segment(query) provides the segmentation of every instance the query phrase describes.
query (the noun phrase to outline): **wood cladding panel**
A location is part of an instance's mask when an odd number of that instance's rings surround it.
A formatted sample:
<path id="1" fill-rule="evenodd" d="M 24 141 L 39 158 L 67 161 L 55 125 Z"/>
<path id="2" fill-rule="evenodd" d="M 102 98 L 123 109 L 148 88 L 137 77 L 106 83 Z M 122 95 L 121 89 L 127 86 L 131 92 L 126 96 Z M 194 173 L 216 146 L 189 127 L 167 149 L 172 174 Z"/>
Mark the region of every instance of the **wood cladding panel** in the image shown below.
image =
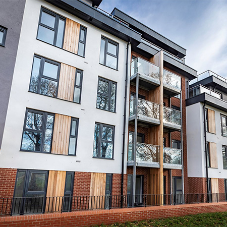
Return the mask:
<path id="1" fill-rule="evenodd" d="M 68 155 L 69 138 L 70 134 L 71 118 L 71 117 L 63 115 L 57 114 L 55 114 L 55 118 L 53 135 L 52 148 L 51 153 L 58 154 Z"/>
<path id="2" fill-rule="evenodd" d="M 215 120 L 215 111 L 210 109 L 208 109 L 208 132 L 212 133 L 216 133 Z"/>
<path id="3" fill-rule="evenodd" d="M 63 45 L 63 49 L 64 49 L 73 53 L 77 54 L 78 50 L 78 46 L 80 30 L 80 24 L 68 18 L 66 18 L 65 31 L 64 41 Z"/>
<path id="4" fill-rule="evenodd" d="M 73 101 L 74 91 L 75 76 L 76 72 L 76 68 L 62 63 L 61 66 L 60 76 L 59 80 L 58 93 L 58 98 L 65 100 L 72 101 Z"/>
<path id="5" fill-rule="evenodd" d="M 46 202 L 46 212 L 55 211 L 61 211 L 62 205 L 62 197 L 64 196 L 65 184 L 66 175 L 66 171 L 49 171 L 48 184 L 47 188 L 47 192 L 46 197 L 47 197 Z"/>
<path id="6" fill-rule="evenodd" d="M 91 197 L 89 203 L 90 203 L 90 207 L 94 209 L 103 208 L 105 207 L 105 197 L 106 179 L 106 173 L 91 173 L 91 178 L 90 191 L 90 195 Z"/>
<path id="7" fill-rule="evenodd" d="M 210 142 L 209 143 L 209 149 L 210 163 L 210 167 L 213 168 L 218 168 L 217 152 L 217 148 L 216 143 Z"/>
<path id="8" fill-rule="evenodd" d="M 217 202 L 218 200 L 219 194 L 215 194 L 218 193 L 219 193 L 219 189 L 218 178 L 211 178 L 211 188 L 212 198 L 212 202 Z"/>

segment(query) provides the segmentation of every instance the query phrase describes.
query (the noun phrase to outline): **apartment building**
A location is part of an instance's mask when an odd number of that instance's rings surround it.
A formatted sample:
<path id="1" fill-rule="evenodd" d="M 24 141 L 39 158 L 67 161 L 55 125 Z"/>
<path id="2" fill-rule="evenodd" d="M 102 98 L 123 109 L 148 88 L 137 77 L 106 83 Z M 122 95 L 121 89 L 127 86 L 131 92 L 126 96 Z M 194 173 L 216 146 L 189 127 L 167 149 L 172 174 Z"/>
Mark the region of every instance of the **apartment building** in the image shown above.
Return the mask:
<path id="1" fill-rule="evenodd" d="M 109 14 L 96 7 L 102 2 L 97 0 L 25 0 L 6 3 L 0 10 L 0 51 L 10 58 L 1 57 L 0 65 L 2 69 L 0 91 L 2 109 L 0 113 L 0 197 L 14 198 L 12 214 L 24 214 L 30 211 L 36 197 L 36 213 L 45 213 L 47 209 L 69 211 L 73 209 L 72 197 L 80 198 L 100 196 L 102 200 L 98 204 L 98 208 L 109 208 L 112 203 L 119 204 L 126 203 L 131 206 L 143 204 L 143 194 L 175 194 L 189 193 L 187 162 L 188 157 L 186 131 L 186 104 L 188 81 L 196 78 L 197 72 L 185 64 L 186 50 L 116 8 Z M 167 203 L 162 195 L 155 199 L 155 204 Z M 7 11 L 12 13 L 12 20 L 6 20 Z M 51 201 L 51 198 L 70 198 L 66 200 Z M 113 203 L 110 196 L 119 196 Z M 93 207 L 89 198 L 85 203 Z M 120 195 L 127 195 L 124 201 Z M 178 204 L 183 201 L 173 201 Z"/>
<path id="2" fill-rule="evenodd" d="M 209 70 L 199 75 L 195 80 L 190 81 L 189 90 L 189 97 L 186 101 L 187 108 L 187 135 L 188 141 L 187 145 L 188 149 L 188 178 L 191 183 L 192 191 L 195 193 L 219 193 L 220 195 L 225 197 L 227 183 L 226 178 L 227 174 L 226 157 L 226 146 L 227 142 L 226 137 L 226 119 L 227 111 L 226 107 L 227 95 L 227 83 L 226 79 Z M 213 200 L 217 198 L 212 198 Z"/>

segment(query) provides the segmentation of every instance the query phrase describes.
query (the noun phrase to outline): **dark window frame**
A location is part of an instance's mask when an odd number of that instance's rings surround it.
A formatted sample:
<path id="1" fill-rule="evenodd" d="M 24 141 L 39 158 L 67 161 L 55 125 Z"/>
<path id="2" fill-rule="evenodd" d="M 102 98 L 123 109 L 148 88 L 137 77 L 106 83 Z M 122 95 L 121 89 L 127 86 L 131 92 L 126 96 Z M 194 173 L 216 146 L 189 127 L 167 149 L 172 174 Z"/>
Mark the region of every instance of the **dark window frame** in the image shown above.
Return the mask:
<path id="1" fill-rule="evenodd" d="M 116 113 L 117 97 L 117 82 L 101 77 L 98 77 L 97 95 L 96 105 L 96 109 L 98 109 L 109 112 L 114 113 Z M 103 96 L 104 96 L 102 92 L 101 94 L 99 91 L 99 81 L 102 81 L 100 80 L 107 82 L 108 84 L 108 94 L 107 96 L 105 95 L 106 98 L 108 98 L 108 110 L 102 109 L 97 106 L 98 96 L 99 94 Z M 114 111 L 110 111 L 111 98 L 112 86 L 114 83 L 116 87 L 115 94 L 115 102 Z"/>
<path id="2" fill-rule="evenodd" d="M 7 28 L 6 28 L 2 26 L 0 26 L 0 32 L 3 32 L 3 35 L 2 42 L 0 42 L 0 46 L 5 47 L 6 38 L 7 32 Z"/>
<path id="3" fill-rule="evenodd" d="M 77 118 L 73 118 L 72 116 L 71 121 L 70 129 L 69 136 L 69 145 L 70 147 L 70 138 L 76 138 L 75 149 L 75 154 L 69 154 L 69 147 L 68 148 L 68 156 L 76 156 L 77 143 L 78 133 L 79 123 L 79 119 Z M 75 136 L 73 136 L 71 135 L 72 127 L 72 122 L 75 121 L 77 122 L 76 125 L 77 126 L 75 130 L 77 130 L 75 132 Z"/>
<path id="4" fill-rule="evenodd" d="M 80 43 L 84 44 L 84 50 L 83 55 L 80 55 L 78 54 L 78 56 L 85 57 L 86 42 L 87 32 L 87 28 L 81 25 L 80 26 L 80 31 L 78 45 L 78 52 L 77 53 L 79 53 L 79 46 Z M 82 29 L 84 32 L 84 39 L 82 42 L 81 37 L 81 33 Z"/>
<path id="5" fill-rule="evenodd" d="M 224 168 L 224 159 L 223 150 L 223 146 L 225 148 L 225 152 L 226 162 L 227 160 L 227 146 L 226 145 L 222 145 L 222 157 L 223 165 L 223 169 L 227 169 L 227 168 Z"/>
<path id="6" fill-rule="evenodd" d="M 105 209 L 110 209 L 112 206 L 112 196 L 113 180 L 113 174 L 111 173 L 106 173 L 106 178 L 105 193 Z M 110 192 L 108 195 L 108 191 L 106 187 L 107 187 L 107 180 L 109 180 L 110 189 L 109 192 Z M 108 197 L 109 195 L 109 199 Z"/>
<path id="7" fill-rule="evenodd" d="M 82 89 L 83 75 L 83 70 L 79 69 L 76 69 L 76 72 L 74 86 L 74 92 L 75 94 L 75 88 L 79 88 L 80 89 L 80 93 L 79 102 L 74 101 L 74 94 L 73 95 L 73 102 L 79 104 L 81 104 L 81 99 Z M 80 73 L 80 85 L 76 85 L 77 74 Z"/>
<path id="8" fill-rule="evenodd" d="M 31 74 L 29 87 L 29 92 L 31 92 L 37 94 L 43 95 L 49 97 L 57 98 L 58 94 L 59 81 L 60 75 L 61 63 L 54 61 L 44 57 L 38 55 L 34 55 L 33 60 L 33 62 Z M 43 94 L 40 93 L 41 84 L 41 80 L 44 79 L 45 79 L 53 81 L 57 83 L 56 94 L 56 96 L 50 96 Z M 31 86 L 32 74 L 34 66 L 34 60 L 35 58 L 39 58 L 40 59 L 40 63 L 38 79 L 38 84 L 37 93 L 33 91 L 30 90 L 31 89 L 30 86 Z M 44 72 L 44 68 L 45 62 L 58 66 L 57 79 L 56 79 L 49 77 L 46 76 L 42 73 Z"/>
<path id="9" fill-rule="evenodd" d="M 205 126 L 206 132 L 210 132 L 207 130 L 209 129 L 209 125 L 208 114 L 208 108 L 205 108 Z"/>
<path id="10" fill-rule="evenodd" d="M 181 140 L 176 140 L 172 139 L 172 142 L 171 140 L 172 143 L 171 144 L 172 146 L 174 141 L 177 145 L 177 148 L 175 149 L 181 149 Z M 173 149 L 173 146 L 172 147 Z"/>
<path id="11" fill-rule="evenodd" d="M 51 154 L 52 145 L 53 139 L 54 126 L 55 118 L 55 114 L 47 112 L 31 109 L 27 108 L 25 114 L 25 116 L 23 128 L 21 142 L 20 151 L 29 152 L 42 153 L 47 154 Z M 41 132 L 42 134 L 41 142 L 40 147 L 40 151 L 27 150 L 23 149 L 22 150 L 23 136 L 25 131 L 34 132 Z M 28 112 L 31 112 L 37 114 L 42 114 L 42 129 L 40 130 L 28 129 L 26 128 L 26 124 L 27 116 Z M 45 152 L 43 151 L 45 135 L 46 125 L 47 114 L 48 115 L 54 116 L 53 117 L 52 133 L 50 146 L 50 150 L 49 152 Z"/>
<path id="12" fill-rule="evenodd" d="M 223 127 L 226 127 L 227 127 L 227 116 L 223 114 L 220 114 L 221 122 L 221 136 L 226 137 L 227 137 L 227 136 L 223 135 Z M 222 118 L 225 118 L 226 124 L 225 126 L 222 124 Z"/>
<path id="13" fill-rule="evenodd" d="M 112 69 L 117 70 L 118 70 L 119 50 L 119 43 L 116 42 L 104 36 L 101 36 L 101 41 L 103 40 L 105 41 L 104 54 L 104 63 L 100 63 L 100 59 L 99 62 L 100 64 Z M 117 60 L 116 68 L 112 68 L 112 67 L 106 65 L 106 63 L 107 55 L 109 55 L 116 58 Z M 110 43 L 116 46 L 116 55 L 114 55 L 108 52 L 108 43 Z M 100 50 L 100 56 L 101 54 L 101 48 Z"/>
<path id="14" fill-rule="evenodd" d="M 46 8 L 45 8 L 42 6 L 40 10 L 40 12 L 38 26 L 36 39 L 46 43 L 57 47 L 63 49 L 64 38 L 65 30 L 66 18 Z M 50 30 L 54 31 L 54 37 L 53 44 L 47 42 L 38 38 L 39 28 L 41 26 Z M 42 13 L 43 12 L 44 12 L 50 15 L 55 17 L 55 23 L 54 28 L 52 28 L 47 25 L 41 23 Z M 62 42 L 62 46 L 60 47 L 56 46 L 57 39 L 58 27 L 59 23 L 59 19 L 63 20 L 65 21 L 63 35 Z"/>
<path id="15" fill-rule="evenodd" d="M 207 167 L 210 168 L 211 168 L 210 163 L 210 155 L 209 142 L 206 142 L 207 158 L 206 156 L 207 160 Z"/>
<path id="16" fill-rule="evenodd" d="M 115 126 L 103 123 L 97 122 L 95 122 L 95 126 L 98 125 L 100 125 L 99 135 L 97 139 L 98 139 L 98 146 L 97 153 L 97 157 L 94 156 L 94 146 L 93 149 L 93 158 L 102 159 L 110 160 L 114 160 L 114 150 L 115 134 Z M 101 157 L 101 146 L 102 142 L 106 142 L 109 143 L 111 142 L 113 147 L 112 152 L 112 158 L 109 158 Z M 102 138 L 103 127 L 111 127 L 112 129 L 112 141 L 104 140 Z M 93 131 L 95 132 L 95 130 Z M 95 133 L 93 134 L 95 135 Z"/>
<path id="17" fill-rule="evenodd" d="M 180 111 L 180 107 L 173 105 L 171 105 L 171 107 L 172 109 Z"/>

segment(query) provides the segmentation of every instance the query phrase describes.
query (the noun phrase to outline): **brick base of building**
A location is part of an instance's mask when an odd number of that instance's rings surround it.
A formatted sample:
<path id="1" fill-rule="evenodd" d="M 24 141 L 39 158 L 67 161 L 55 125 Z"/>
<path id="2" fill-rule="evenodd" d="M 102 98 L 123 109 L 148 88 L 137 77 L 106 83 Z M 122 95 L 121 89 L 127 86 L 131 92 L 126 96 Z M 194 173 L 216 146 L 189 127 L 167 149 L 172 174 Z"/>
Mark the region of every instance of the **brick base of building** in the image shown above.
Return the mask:
<path id="1" fill-rule="evenodd" d="M 59 227 L 76 226 L 86 226 L 99 225 L 103 224 L 107 225 L 115 223 L 122 223 L 130 221 L 136 221 L 153 219 L 173 217 L 198 214 L 201 213 L 227 212 L 227 202 L 222 202 L 218 203 L 193 204 L 187 205 L 165 206 L 154 207 L 140 208 L 115 209 L 111 210 L 88 211 L 84 211 L 65 213 L 44 214 L 36 215 L 29 215 L 9 217 L 4 217 L 0 218 L 0 227 L 23 226 L 38 226 L 42 227 L 47 226 Z"/>

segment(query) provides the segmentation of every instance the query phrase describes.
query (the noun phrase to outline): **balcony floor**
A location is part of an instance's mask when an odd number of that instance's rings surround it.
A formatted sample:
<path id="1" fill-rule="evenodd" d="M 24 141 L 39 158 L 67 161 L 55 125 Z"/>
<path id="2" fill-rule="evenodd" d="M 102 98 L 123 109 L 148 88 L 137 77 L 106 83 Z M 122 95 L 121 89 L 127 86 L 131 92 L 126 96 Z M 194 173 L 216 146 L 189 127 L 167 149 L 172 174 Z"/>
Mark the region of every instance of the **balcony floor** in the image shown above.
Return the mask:
<path id="1" fill-rule="evenodd" d="M 136 165 L 137 167 L 141 167 L 154 168 L 160 168 L 160 166 L 158 162 L 150 162 L 152 163 L 146 162 L 137 162 Z M 127 161 L 127 166 L 133 166 L 133 161 Z"/>
<path id="2" fill-rule="evenodd" d="M 177 164 L 163 163 L 163 168 L 166 169 L 182 169 L 182 165 Z"/>
<path id="3" fill-rule="evenodd" d="M 141 115 L 138 115 L 137 117 L 138 123 L 146 123 L 152 125 L 158 125 L 160 124 L 160 120 L 158 119 L 153 118 Z M 135 119 L 135 115 L 129 117 L 129 121 L 134 121 Z"/>
<path id="4" fill-rule="evenodd" d="M 181 125 L 173 124 L 174 123 L 163 122 L 163 127 L 169 129 L 171 131 L 180 131 L 181 129 Z"/>
<path id="5" fill-rule="evenodd" d="M 163 84 L 164 94 L 166 94 L 168 96 L 172 97 L 177 95 L 181 93 L 181 89 L 178 89 L 173 87 L 169 85 Z"/>

